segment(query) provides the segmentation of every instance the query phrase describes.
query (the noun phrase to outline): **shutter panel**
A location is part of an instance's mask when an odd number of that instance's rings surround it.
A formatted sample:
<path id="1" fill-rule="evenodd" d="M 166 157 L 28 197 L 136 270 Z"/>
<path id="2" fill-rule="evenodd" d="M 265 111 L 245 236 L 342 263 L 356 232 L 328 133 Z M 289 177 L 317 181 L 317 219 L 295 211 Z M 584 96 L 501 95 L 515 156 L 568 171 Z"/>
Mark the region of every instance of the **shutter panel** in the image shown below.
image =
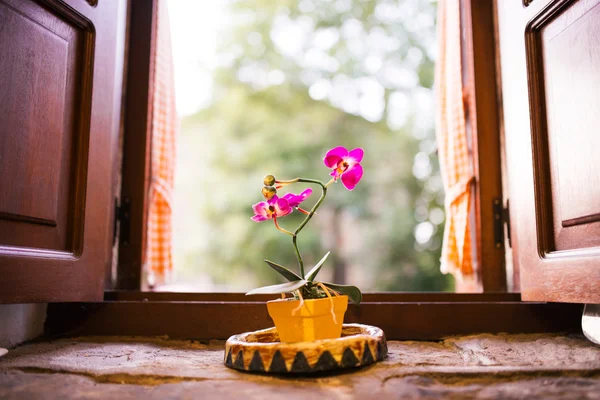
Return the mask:
<path id="1" fill-rule="evenodd" d="M 38 302 L 102 300 L 105 272 L 111 262 L 115 162 L 119 128 L 122 72 L 122 61 L 126 2 L 107 0 L 70 0 L 66 1 L 0 0 L 0 134 L 0 302 Z"/>
<path id="2" fill-rule="evenodd" d="M 522 3 L 518 1 L 497 1 L 500 49 L 502 90 L 514 262 L 520 273 L 521 291 L 524 300 L 600 303 L 600 166 L 598 158 L 600 147 L 600 0 L 564 1 L 533 0 Z"/>

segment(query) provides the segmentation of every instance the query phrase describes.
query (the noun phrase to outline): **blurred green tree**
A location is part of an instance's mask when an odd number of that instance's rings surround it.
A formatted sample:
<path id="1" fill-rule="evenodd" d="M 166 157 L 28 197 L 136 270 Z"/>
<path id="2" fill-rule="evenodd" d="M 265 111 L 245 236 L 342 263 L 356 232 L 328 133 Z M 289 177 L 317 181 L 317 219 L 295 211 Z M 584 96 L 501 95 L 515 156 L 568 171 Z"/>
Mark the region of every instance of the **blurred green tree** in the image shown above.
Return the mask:
<path id="1" fill-rule="evenodd" d="M 435 291 L 453 290 L 452 278 L 439 273 L 440 242 L 443 229 L 443 193 L 435 149 L 432 96 L 435 42 L 435 2 L 420 0 L 239 0 L 230 2 L 231 20 L 229 30 L 223 33 L 219 52 L 220 66 L 215 72 L 212 105 L 183 121 L 178 176 L 178 196 L 186 198 L 186 223 L 209 227 L 196 238 L 181 238 L 186 245 L 176 246 L 176 265 L 180 279 L 190 279 L 199 272 L 222 285 L 238 280 L 237 290 L 278 282 L 278 277 L 262 260 L 267 258 L 297 271 L 297 266 L 290 237 L 277 231 L 269 222 L 251 223 L 251 205 L 261 200 L 262 177 L 269 173 L 280 179 L 292 179 L 298 176 L 328 181 L 328 171 L 321 162 L 326 150 L 338 146 L 365 148 L 364 178 L 353 192 L 349 192 L 339 183 L 330 188 L 326 202 L 298 239 L 308 268 L 330 249 L 332 254 L 321 274 L 324 280 L 354 284 L 365 290 Z M 291 230 L 303 219 L 297 211 L 279 222 Z M 296 193 L 308 186 L 294 185 L 284 188 Z M 319 188 L 314 186 L 310 206 L 318 199 Z"/>

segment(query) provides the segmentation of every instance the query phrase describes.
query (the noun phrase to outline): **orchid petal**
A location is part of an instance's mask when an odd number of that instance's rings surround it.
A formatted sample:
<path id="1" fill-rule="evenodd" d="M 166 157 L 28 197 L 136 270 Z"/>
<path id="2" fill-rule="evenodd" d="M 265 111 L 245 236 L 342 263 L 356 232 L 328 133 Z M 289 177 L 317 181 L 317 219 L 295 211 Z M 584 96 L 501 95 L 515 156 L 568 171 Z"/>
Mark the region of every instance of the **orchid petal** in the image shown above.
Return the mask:
<path id="1" fill-rule="evenodd" d="M 279 198 L 276 203 L 275 206 L 276 213 L 277 217 L 281 217 L 287 215 L 293 211 L 293 209 L 285 198 Z"/>
<path id="2" fill-rule="evenodd" d="M 342 158 L 336 155 L 332 155 L 324 158 L 324 164 L 329 168 L 336 168 L 336 167 L 341 159 L 342 161 Z"/>
<path id="3" fill-rule="evenodd" d="M 297 207 L 307 198 L 312 194 L 312 189 L 308 188 L 301 193 L 297 195 L 292 193 L 288 193 L 283 196 L 283 199 L 286 199 L 288 202 L 290 207 Z"/>
<path id="4" fill-rule="evenodd" d="M 258 215 L 262 215 L 266 216 L 268 214 L 267 211 L 269 204 L 266 202 L 260 202 L 258 203 L 253 205 L 252 208 L 255 214 Z"/>
<path id="5" fill-rule="evenodd" d="M 279 198 L 276 203 L 275 206 L 276 209 L 285 210 L 288 208 L 289 208 L 289 203 L 287 199 L 283 198 Z"/>
<path id="6" fill-rule="evenodd" d="M 306 189 L 298 195 L 297 195 L 295 200 L 297 201 L 298 205 L 309 197 L 312 193 L 312 189 L 308 188 Z"/>
<path id="7" fill-rule="evenodd" d="M 324 159 L 324 164 L 329 168 L 335 168 L 340 160 L 348 156 L 348 150 L 341 146 L 335 148 L 328 151 Z"/>
<path id="8" fill-rule="evenodd" d="M 360 164 L 356 164 L 351 167 L 342 174 L 341 179 L 344 186 L 349 190 L 352 191 L 361 179 L 363 175 L 363 169 Z"/>
<path id="9" fill-rule="evenodd" d="M 261 222 L 269 219 L 268 217 L 261 215 L 256 215 L 250 218 L 255 222 Z"/>
<path id="10" fill-rule="evenodd" d="M 277 214 L 278 217 L 282 217 L 287 215 L 293 212 L 293 208 L 289 207 L 287 209 L 283 210 Z"/>
<path id="11" fill-rule="evenodd" d="M 302 192 L 298 195 L 302 198 L 302 202 L 303 201 L 307 198 L 312 194 L 312 190 L 311 188 L 307 188 Z"/>
<path id="12" fill-rule="evenodd" d="M 364 150 L 361 148 L 358 148 L 351 150 L 348 157 L 354 160 L 354 162 L 359 163 L 362 161 L 364 154 Z"/>

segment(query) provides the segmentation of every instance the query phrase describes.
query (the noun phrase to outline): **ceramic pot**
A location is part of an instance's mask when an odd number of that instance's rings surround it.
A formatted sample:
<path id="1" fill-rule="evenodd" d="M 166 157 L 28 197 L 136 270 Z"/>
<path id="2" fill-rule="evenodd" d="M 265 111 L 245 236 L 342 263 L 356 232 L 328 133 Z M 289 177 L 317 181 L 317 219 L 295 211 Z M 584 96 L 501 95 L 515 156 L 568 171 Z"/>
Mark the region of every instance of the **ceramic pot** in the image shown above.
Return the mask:
<path id="1" fill-rule="evenodd" d="M 304 305 L 299 309 L 297 309 L 300 304 L 300 300 L 279 299 L 267 302 L 267 306 L 269 314 L 273 320 L 281 342 L 289 342 L 289 343 L 327 339 L 340 338 L 344 316 L 348 303 L 348 296 L 342 295 L 330 298 L 314 299 L 304 300 Z M 333 307 L 334 319 L 331 310 L 333 301 Z"/>

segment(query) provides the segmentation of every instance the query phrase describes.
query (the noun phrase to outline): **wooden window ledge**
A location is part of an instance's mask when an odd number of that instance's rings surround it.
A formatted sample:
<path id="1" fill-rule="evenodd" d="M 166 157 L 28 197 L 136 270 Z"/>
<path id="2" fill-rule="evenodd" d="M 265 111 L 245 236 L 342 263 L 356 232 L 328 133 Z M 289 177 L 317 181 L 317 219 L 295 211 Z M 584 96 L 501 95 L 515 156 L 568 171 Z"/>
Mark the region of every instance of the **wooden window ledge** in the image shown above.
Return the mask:
<path id="1" fill-rule="evenodd" d="M 269 297 L 248 297 L 241 294 L 200 294 L 129 292 L 110 292 L 105 294 L 105 301 L 96 303 L 57 303 L 49 305 L 45 329 L 47 337 L 86 335 L 165 336 L 175 339 L 191 339 L 200 340 L 225 339 L 234 334 L 261 329 L 273 326 L 264 303 Z M 389 340 L 439 340 L 449 336 L 482 333 L 531 333 L 580 332 L 582 306 L 578 304 L 531 302 L 522 302 L 518 294 L 392 293 L 366 294 L 361 305 L 349 305 L 345 318 L 346 323 L 359 323 L 377 326 L 383 329 Z"/>

